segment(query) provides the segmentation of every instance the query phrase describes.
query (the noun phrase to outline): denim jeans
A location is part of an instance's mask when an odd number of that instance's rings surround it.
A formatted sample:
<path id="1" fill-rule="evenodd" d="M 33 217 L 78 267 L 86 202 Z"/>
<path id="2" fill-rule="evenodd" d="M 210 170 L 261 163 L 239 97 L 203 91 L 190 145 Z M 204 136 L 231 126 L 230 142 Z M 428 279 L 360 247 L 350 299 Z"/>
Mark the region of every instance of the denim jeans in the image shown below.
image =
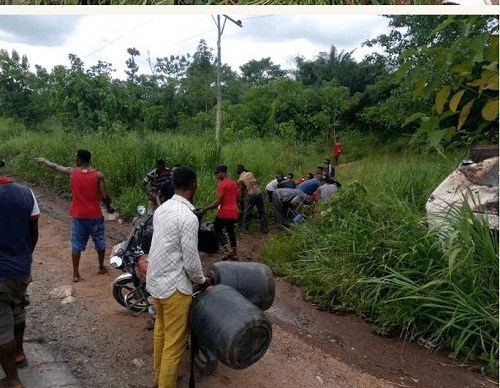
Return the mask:
<path id="1" fill-rule="evenodd" d="M 256 206 L 258 211 L 261 231 L 267 230 L 267 218 L 265 212 L 264 204 L 263 199 L 261 193 L 258 194 L 250 195 L 245 199 L 244 204 L 243 216 L 242 221 L 241 228 L 242 232 L 247 230 L 253 208 Z"/>

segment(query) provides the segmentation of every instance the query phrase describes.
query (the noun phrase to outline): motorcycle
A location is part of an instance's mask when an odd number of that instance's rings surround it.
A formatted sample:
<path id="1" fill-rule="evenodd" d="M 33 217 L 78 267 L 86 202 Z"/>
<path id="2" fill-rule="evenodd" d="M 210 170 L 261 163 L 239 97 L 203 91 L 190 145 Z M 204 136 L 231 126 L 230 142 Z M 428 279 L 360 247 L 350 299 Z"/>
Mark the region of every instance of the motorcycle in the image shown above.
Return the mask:
<path id="1" fill-rule="evenodd" d="M 148 312 L 154 316 L 154 307 L 149 301 L 150 295 L 146 290 L 146 282 L 147 260 L 152 234 L 152 214 L 145 215 L 146 211 L 144 206 L 137 207 L 137 215 L 133 221 L 133 227 L 126 240 L 114 246 L 111 253 L 110 265 L 125 272 L 114 280 L 112 284 L 112 290 L 114 299 L 121 305 L 126 308 L 131 315 L 136 316 L 144 312 Z"/>

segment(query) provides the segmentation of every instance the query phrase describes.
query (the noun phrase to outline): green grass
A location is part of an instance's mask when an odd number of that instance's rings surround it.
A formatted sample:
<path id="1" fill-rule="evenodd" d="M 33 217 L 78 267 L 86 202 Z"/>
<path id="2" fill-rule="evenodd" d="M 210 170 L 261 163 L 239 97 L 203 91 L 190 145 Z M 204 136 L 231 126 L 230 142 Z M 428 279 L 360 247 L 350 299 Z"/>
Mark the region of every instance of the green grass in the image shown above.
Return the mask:
<path id="1" fill-rule="evenodd" d="M 185 136 L 180 134 L 127 132 L 119 127 L 105 133 L 83 134 L 70 133 L 59 127 L 51 124 L 49 129 L 37 132 L 25 130 L 22 126 L 10 120 L 0 120 L 0 157 L 7 162 L 6 170 L 23 179 L 54 188 L 65 195 L 70 196 L 68 177 L 57 173 L 43 166 L 38 166 L 35 162 L 36 157 L 44 157 L 62 166 L 73 166 L 75 151 L 80 148 L 89 149 L 92 153 L 92 165 L 104 173 L 108 190 L 120 213 L 129 216 L 133 215 L 136 206 L 146 201 L 145 195 L 139 188 L 139 184 L 147 172 L 154 168 L 156 158 L 163 158 L 170 167 L 176 162 L 195 168 L 198 175 L 198 191 L 195 197 L 195 206 L 204 206 L 215 200 L 215 191 L 217 183 L 213 175 L 213 168 L 217 163 L 213 135 Z M 285 173 L 294 172 L 297 177 L 304 175 L 324 159 L 330 151 L 316 144 L 308 145 L 289 144 L 276 138 L 243 140 L 237 143 L 226 143 L 222 150 L 221 161 L 229 167 L 228 175 L 232 180 L 236 178 L 235 166 L 241 162 L 255 174 L 263 187 L 280 171 Z"/>
<path id="2" fill-rule="evenodd" d="M 307 298 L 332 311 L 356 312 L 377 323 L 376 331 L 382 334 L 399 334 L 409 339 L 441 344 L 451 350 L 451 356 L 483 360 L 494 373 L 498 365 L 498 232 L 492 233 L 487 226 L 476 219 L 470 209 L 452 209 L 445 217 L 453 226 L 453 233 L 444 239 L 437 228 L 422 228 L 420 221 L 425 220 L 425 203 L 431 192 L 458 164 L 458 160 L 445 161 L 437 158 L 429 157 L 379 155 L 366 158 L 343 170 L 342 188 L 333 196 L 331 201 L 317 209 L 317 214 L 307 223 L 294 226 L 290 231 L 277 237 L 262 247 L 262 259 L 278 274 L 303 287 Z"/>
<path id="3" fill-rule="evenodd" d="M 388 153 L 372 138 L 353 132 L 343 132 L 342 139 L 347 155 L 353 155 L 354 161 L 337 169 L 337 177 L 344 184 L 328 203 L 318 205 L 307 221 L 276 235 L 261 247 L 261 258 L 276 274 L 302 286 L 306 297 L 328 310 L 354 312 L 374 321 L 377 333 L 389 335 L 397 333 L 409 339 L 441 344 L 450 350 L 452 356 L 484 361 L 485 371 L 495 371 L 498 365 L 498 256 L 498 233 L 493 233 L 473 216 L 470 210 L 451 209 L 445 218 L 453 225 L 452 232 L 445 239 L 437 228 L 421 228 L 421 221 L 425 220 L 425 202 L 436 186 L 455 168 L 466 153 L 445 160 L 436 156 L 423 156 L 413 150 L 396 154 Z M 69 133 L 55 123 L 47 124 L 45 130 L 29 131 L 14 121 L 0 119 L 0 158 L 7 162 L 7 171 L 25 180 L 52 187 L 69 196 L 68 178 L 36 164 L 35 157 L 42 156 L 66 166 L 73 166 L 75 149 L 87 148 L 93 153 L 92 164 L 105 174 L 108 188 L 120 214 L 132 215 L 136 206 L 147 201 L 137 185 L 152 167 L 156 158 L 164 158 L 169 166 L 180 163 L 194 167 L 198 174 L 198 191 L 195 198 L 195 206 L 205 206 L 215 199 L 216 181 L 212 173 L 216 160 L 213 135 L 185 136 L 179 134 L 126 132 L 120 125 L 105 133 L 83 134 Z M 235 178 L 235 165 L 241 162 L 258 177 L 263 187 L 278 171 L 293 172 L 299 177 L 314 169 L 331 151 L 325 142 L 305 144 L 285 142 L 277 138 L 239 140 L 223 144 L 221 161 L 229 166 L 229 176 Z M 271 216 L 269 204 L 265 201 Z"/>

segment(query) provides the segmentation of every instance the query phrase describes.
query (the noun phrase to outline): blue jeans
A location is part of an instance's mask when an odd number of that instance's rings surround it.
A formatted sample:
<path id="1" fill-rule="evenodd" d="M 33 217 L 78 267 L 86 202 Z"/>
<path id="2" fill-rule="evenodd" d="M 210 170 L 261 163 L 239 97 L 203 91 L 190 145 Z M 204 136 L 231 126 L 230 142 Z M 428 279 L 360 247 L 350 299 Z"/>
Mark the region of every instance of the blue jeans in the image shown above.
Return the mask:
<path id="1" fill-rule="evenodd" d="M 92 237 L 94 244 L 96 250 L 106 250 L 105 240 L 104 217 L 99 218 L 94 219 L 72 218 L 72 225 L 71 239 L 72 245 L 72 253 L 78 253 L 85 250 L 89 237 Z"/>

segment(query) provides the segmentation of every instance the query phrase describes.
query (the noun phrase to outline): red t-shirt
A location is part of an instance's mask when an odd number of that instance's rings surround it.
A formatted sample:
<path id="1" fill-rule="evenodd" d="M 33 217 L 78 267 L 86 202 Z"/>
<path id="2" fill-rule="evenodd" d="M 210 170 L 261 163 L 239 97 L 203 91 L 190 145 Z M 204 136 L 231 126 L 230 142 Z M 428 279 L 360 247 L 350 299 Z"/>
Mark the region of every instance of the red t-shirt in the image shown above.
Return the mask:
<path id="1" fill-rule="evenodd" d="M 334 157 L 335 157 L 339 156 L 341 152 L 341 148 L 342 146 L 341 142 L 336 142 L 334 147 L 333 152 Z"/>
<path id="2" fill-rule="evenodd" d="M 238 186 L 236 182 L 228 178 L 224 178 L 217 186 L 217 195 L 222 196 L 222 201 L 218 212 L 216 217 L 223 219 L 237 219 L 239 214 L 238 207 Z"/>
<path id="3" fill-rule="evenodd" d="M 100 206 L 100 203 L 98 191 L 98 170 L 93 169 L 81 170 L 78 168 L 74 168 L 71 177 L 70 186 L 73 196 L 69 214 L 71 217 L 92 219 L 99 218 L 103 216 Z"/>

